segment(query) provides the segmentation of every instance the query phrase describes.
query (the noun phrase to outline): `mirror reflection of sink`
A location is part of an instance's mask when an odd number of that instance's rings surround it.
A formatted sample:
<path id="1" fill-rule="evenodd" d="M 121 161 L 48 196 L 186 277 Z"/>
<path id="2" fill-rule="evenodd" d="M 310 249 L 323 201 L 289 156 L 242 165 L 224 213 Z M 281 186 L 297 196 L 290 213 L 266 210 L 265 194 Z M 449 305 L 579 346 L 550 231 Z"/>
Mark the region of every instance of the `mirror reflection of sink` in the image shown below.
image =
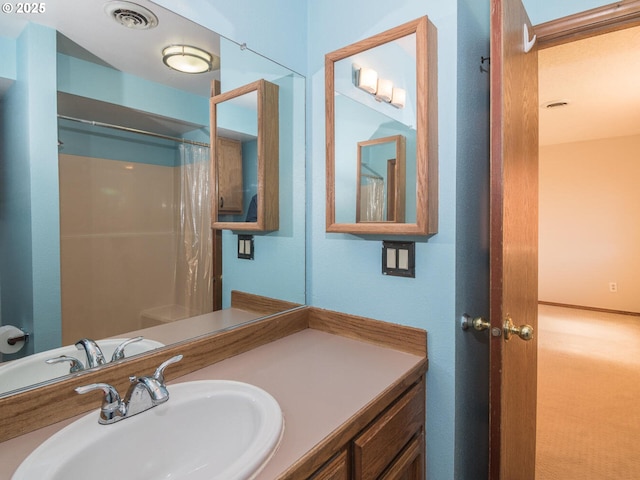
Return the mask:
<path id="1" fill-rule="evenodd" d="M 74 345 L 70 345 L 35 354 L 0 365 L 0 395 L 21 388 L 33 385 L 69 374 L 70 367 L 69 363 L 46 364 L 45 360 L 64 355 L 74 357 L 81 361 L 83 365 L 87 365 L 87 358 L 84 350 L 78 350 Z M 125 350 L 126 357 L 128 357 L 164 346 L 162 343 L 144 338 L 139 341 L 128 345 Z M 114 351 L 126 338 L 98 340 L 97 342 L 108 362 Z"/>
<path id="2" fill-rule="evenodd" d="M 219 380 L 205 380 L 168 385 L 170 397 L 167 402 L 132 417 L 110 425 L 98 425 L 98 412 L 92 412 L 69 425 L 52 436 L 26 458 L 13 476 L 13 480 L 65 480 L 78 478 L 139 480 L 164 478 L 221 480 L 248 479 L 254 478 L 276 451 L 284 429 L 283 417 L 279 404 L 270 394 L 255 386 L 239 382 Z"/>

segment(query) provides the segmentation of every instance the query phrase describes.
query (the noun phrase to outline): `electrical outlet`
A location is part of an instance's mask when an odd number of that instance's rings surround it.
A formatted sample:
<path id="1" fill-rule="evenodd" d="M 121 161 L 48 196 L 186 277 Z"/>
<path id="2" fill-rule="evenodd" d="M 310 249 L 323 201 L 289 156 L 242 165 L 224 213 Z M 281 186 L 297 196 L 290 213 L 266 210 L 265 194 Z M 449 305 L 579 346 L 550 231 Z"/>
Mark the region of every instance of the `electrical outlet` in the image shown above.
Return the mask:
<path id="1" fill-rule="evenodd" d="M 610 282 L 609 285 L 609 291 L 612 293 L 617 293 L 618 289 L 618 287 L 617 282 Z"/>

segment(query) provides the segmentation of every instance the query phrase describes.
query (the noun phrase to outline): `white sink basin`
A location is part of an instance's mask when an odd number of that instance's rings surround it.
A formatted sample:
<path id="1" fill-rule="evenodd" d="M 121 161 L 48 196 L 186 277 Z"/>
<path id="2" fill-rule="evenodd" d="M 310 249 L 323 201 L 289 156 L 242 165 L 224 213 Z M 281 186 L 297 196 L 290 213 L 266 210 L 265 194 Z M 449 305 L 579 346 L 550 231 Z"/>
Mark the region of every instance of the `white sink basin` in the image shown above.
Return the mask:
<path id="1" fill-rule="evenodd" d="M 69 374 L 70 366 L 68 362 L 52 364 L 46 364 L 45 360 L 63 355 L 74 357 L 81 361 L 83 365 L 87 366 L 87 358 L 84 350 L 78 350 L 74 345 L 70 345 L 35 354 L 0 365 L 0 395 L 18 389 L 40 383 Z M 135 355 L 164 346 L 164 344 L 148 339 L 142 340 L 128 345 L 125 350 L 126 358 Z M 96 341 L 108 362 L 112 358 L 113 351 L 127 338 L 108 339 Z"/>
<path id="2" fill-rule="evenodd" d="M 12 480 L 64 480 L 86 478 L 93 480 L 108 479 L 146 480 L 157 479 L 222 480 L 251 479 L 260 471 L 276 450 L 284 429 L 282 412 L 276 400 L 262 389 L 245 383 L 213 380 L 182 383 L 168 386 L 170 397 L 167 402 L 134 416 L 109 425 L 98 425 L 98 412 L 93 412 L 56 433 L 30 454 L 14 474 Z"/>

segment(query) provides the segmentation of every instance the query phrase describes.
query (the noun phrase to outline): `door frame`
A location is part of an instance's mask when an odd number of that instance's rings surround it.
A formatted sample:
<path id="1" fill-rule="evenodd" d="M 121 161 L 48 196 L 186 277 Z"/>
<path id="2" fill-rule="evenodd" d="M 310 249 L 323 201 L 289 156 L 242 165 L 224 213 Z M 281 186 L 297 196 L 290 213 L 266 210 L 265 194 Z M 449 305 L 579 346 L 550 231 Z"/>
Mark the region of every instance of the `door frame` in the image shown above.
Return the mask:
<path id="1" fill-rule="evenodd" d="M 640 26 L 640 0 L 614 3 L 533 26 L 537 37 L 538 50 L 583 39 L 602 34 L 633 27 Z"/>
<path id="2" fill-rule="evenodd" d="M 633 27 L 640 26 L 640 0 L 632 0 L 623 2 L 614 3 L 533 26 L 534 31 L 537 36 L 537 48 L 542 49 L 591 37 L 602 34 Z M 491 182 L 491 196 L 503 190 L 504 185 Z M 500 260 L 492 256 L 490 260 L 491 270 L 502 265 L 495 263 Z M 490 447 L 490 465 L 492 460 L 500 464 L 499 459 L 495 458 L 496 451 Z M 490 302 L 493 306 L 495 292 L 492 291 Z M 496 439 L 492 438 L 489 443 L 494 443 Z M 495 387 L 490 384 L 490 392 Z M 500 297 L 503 289 L 499 288 Z"/>

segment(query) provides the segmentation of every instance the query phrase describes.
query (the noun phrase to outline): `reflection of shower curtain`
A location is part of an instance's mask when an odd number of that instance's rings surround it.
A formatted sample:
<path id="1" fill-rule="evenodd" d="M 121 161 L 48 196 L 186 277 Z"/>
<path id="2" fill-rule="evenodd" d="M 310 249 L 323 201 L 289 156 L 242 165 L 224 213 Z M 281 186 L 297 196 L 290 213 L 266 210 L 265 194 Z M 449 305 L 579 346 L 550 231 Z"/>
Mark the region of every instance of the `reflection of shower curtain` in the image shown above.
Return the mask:
<path id="1" fill-rule="evenodd" d="M 360 200 L 360 221 L 367 222 L 380 221 L 384 221 L 384 182 L 382 178 L 362 175 L 361 179 Z"/>
<path id="2" fill-rule="evenodd" d="M 180 154 L 180 199 L 178 215 L 178 250 L 176 270 L 176 289 L 178 302 L 187 308 L 191 316 L 211 312 L 213 292 L 212 288 L 212 234 L 210 221 L 211 217 L 210 213 L 209 148 L 193 145 L 181 144 L 179 148 Z"/>

